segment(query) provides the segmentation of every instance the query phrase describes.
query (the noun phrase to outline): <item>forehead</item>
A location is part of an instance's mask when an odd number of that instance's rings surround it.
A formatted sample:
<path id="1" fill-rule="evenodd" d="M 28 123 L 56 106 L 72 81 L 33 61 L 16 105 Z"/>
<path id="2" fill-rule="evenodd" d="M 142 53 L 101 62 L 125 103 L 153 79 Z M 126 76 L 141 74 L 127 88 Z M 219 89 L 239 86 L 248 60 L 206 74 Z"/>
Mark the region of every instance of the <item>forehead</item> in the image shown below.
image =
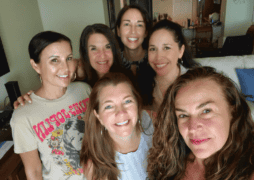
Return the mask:
<path id="1" fill-rule="evenodd" d="M 66 41 L 58 41 L 60 42 L 55 42 L 50 44 L 44 48 L 40 54 L 40 57 L 45 57 L 45 56 L 47 57 L 53 55 L 66 55 L 66 54 L 68 55 L 73 52 L 72 51 L 70 43 Z"/>
<path id="2" fill-rule="evenodd" d="M 88 39 L 88 44 L 99 43 L 109 43 L 108 39 L 105 37 L 106 36 L 100 33 L 94 33 L 90 35 Z"/>
<path id="3" fill-rule="evenodd" d="M 213 80 L 209 78 L 205 78 L 207 79 L 201 79 L 190 82 L 179 90 L 176 96 L 175 101 L 175 106 L 190 106 L 195 105 L 195 106 L 206 101 L 212 101 L 218 104 L 227 104 L 226 99 L 222 90 L 222 87 L 217 83 Z"/>
<path id="4" fill-rule="evenodd" d="M 138 19 L 136 20 L 144 21 L 144 20 L 141 13 L 138 9 L 134 8 L 130 8 L 132 9 L 129 9 L 123 14 L 122 19 L 123 20 Z"/>
<path id="5" fill-rule="evenodd" d="M 116 85 L 110 84 L 103 87 L 101 89 L 98 94 L 99 103 L 106 100 L 122 98 L 128 95 L 133 95 L 131 88 L 129 84 L 125 82 Z"/>
<path id="6" fill-rule="evenodd" d="M 161 29 L 157 30 L 154 32 L 153 33 L 151 36 L 150 41 L 149 39 L 149 43 L 151 43 L 155 41 L 162 43 L 167 42 L 174 42 L 176 43 L 174 38 L 173 33 L 168 30 L 164 29 Z"/>

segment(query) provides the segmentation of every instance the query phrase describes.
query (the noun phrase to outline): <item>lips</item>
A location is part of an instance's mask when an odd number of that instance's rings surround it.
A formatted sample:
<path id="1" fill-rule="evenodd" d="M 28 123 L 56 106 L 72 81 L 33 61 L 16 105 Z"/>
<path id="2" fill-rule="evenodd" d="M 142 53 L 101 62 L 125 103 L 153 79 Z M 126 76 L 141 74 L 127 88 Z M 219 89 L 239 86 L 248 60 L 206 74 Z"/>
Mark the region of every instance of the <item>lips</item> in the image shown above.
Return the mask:
<path id="1" fill-rule="evenodd" d="M 109 61 L 98 61 L 97 63 L 100 65 L 104 65 Z"/>
<path id="2" fill-rule="evenodd" d="M 138 40 L 138 38 L 127 38 L 129 39 L 127 40 L 134 41 Z"/>
<path id="3" fill-rule="evenodd" d="M 126 125 L 129 123 L 129 120 L 127 120 L 125 121 L 120 123 L 116 123 L 117 126 L 121 126 Z"/>
<path id="4" fill-rule="evenodd" d="M 208 139 L 190 139 L 191 143 L 197 145 L 199 145 L 206 142 L 210 140 L 210 138 L 206 138 Z"/>
<path id="5" fill-rule="evenodd" d="M 166 63 L 162 64 L 157 64 L 155 65 L 157 69 L 158 68 L 162 68 L 167 65 L 166 64 Z"/>

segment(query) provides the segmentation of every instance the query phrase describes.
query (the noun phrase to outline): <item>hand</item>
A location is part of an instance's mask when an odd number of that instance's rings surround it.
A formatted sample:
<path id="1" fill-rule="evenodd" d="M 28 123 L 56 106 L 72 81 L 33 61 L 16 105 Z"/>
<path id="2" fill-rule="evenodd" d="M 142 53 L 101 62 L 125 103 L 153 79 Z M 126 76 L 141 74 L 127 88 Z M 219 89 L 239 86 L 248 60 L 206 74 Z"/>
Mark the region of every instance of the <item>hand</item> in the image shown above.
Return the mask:
<path id="1" fill-rule="evenodd" d="M 31 89 L 30 91 L 23 95 L 17 98 L 17 100 L 13 103 L 14 109 L 17 109 L 21 104 L 23 106 L 25 104 L 25 100 L 26 101 L 30 103 L 32 103 L 32 98 L 31 100 L 30 96 L 33 91 Z"/>

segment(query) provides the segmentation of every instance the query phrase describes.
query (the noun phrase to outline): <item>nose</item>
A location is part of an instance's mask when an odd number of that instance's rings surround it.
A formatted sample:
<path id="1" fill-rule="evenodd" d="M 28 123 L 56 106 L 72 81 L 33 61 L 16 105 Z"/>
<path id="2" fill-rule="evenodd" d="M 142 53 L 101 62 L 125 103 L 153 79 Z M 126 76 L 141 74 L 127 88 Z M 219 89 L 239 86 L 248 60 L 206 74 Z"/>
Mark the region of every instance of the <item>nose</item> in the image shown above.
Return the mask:
<path id="1" fill-rule="evenodd" d="M 120 115 L 120 116 L 125 114 L 126 113 L 126 109 L 125 108 L 123 105 L 119 105 L 117 108 L 116 116 Z"/>
<path id="2" fill-rule="evenodd" d="M 131 28 L 131 33 L 134 34 L 135 34 L 136 30 L 136 26 L 134 25 L 132 25 Z"/>
<path id="3" fill-rule="evenodd" d="M 106 56 L 105 52 L 106 54 L 105 49 L 104 49 L 100 51 L 102 52 L 100 53 L 102 60 L 106 57 Z"/>
<path id="4" fill-rule="evenodd" d="M 201 129 L 202 129 L 202 125 L 201 120 L 197 117 L 190 117 L 189 121 L 188 122 L 188 130 L 191 132 L 197 131 Z"/>

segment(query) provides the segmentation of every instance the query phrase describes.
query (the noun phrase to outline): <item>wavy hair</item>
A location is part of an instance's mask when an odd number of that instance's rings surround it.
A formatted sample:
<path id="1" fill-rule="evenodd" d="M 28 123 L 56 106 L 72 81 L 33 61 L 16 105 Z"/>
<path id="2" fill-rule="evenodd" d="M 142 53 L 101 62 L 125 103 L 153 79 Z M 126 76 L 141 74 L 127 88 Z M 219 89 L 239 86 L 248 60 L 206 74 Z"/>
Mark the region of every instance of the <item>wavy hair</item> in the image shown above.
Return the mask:
<path id="1" fill-rule="evenodd" d="M 121 61 L 121 57 L 118 43 L 113 32 L 111 31 L 109 27 L 103 24 L 94 24 L 92 25 L 88 25 L 83 31 L 80 38 L 80 45 L 79 50 L 80 56 L 83 62 L 85 71 L 85 82 L 86 82 L 92 87 L 93 87 L 95 83 L 99 78 L 98 74 L 97 74 L 96 70 L 93 69 L 90 62 L 88 54 L 88 41 L 89 37 L 93 34 L 100 34 L 104 35 L 109 42 L 110 43 L 113 55 L 113 63 L 109 71 L 112 72 L 121 72 L 122 68 Z"/>
<path id="2" fill-rule="evenodd" d="M 182 27 L 178 24 L 169 20 L 165 19 L 160 21 L 156 23 L 152 30 L 150 34 L 149 40 L 154 32 L 158 30 L 164 29 L 171 33 L 173 36 L 175 42 L 178 43 L 178 47 L 181 48 L 183 44 L 185 46 L 185 50 L 183 54 L 182 59 L 183 60 L 179 59 L 178 63 L 182 65 L 186 68 L 190 68 L 194 67 L 199 66 L 199 64 L 193 60 L 184 36 L 182 32 Z M 144 105 L 152 105 L 154 97 L 153 96 L 153 92 L 155 85 L 155 81 L 154 79 L 156 75 L 156 73 L 149 64 L 147 59 L 145 59 L 147 66 L 141 69 L 138 75 L 138 83 L 139 87 L 142 97 Z"/>
<path id="3" fill-rule="evenodd" d="M 142 44 L 142 48 L 145 49 L 147 49 L 148 40 L 149 34 L 152 24 L 151 18 L 150 17 L 147 11 L 143 8 L 137 4 L 130 4 L 132 5 L 127 5 L 122 8 L 118 14 L 115 26 L 115 35 L 121 49 L 122 50 L 124 49 L 124 45 L 121 40 L 121 39 L 117 34 L 118 30 L 120 27 L 122 20 L 122 18 L 126 11 L 128 11 L 130 9 L 137 9 L 141 14 L 143 18 L 145 24 L 146 30 L 147 35 Z"/>
<path id="4" fill-rule="evenodd" d="M 245 180 L 250 178 L 254 171 L 254 123 L 252 118 L 250 109 L 244 97 L 236 87 L 231 79 L 219 73 L 217 73 L 215 69 L 210 67 L 198 67 L 177 78 L 175 82 L 169 87 L 166 93 L 162 104 L 160 107 L 157 118 L 158 118 L 154 125 L 153 147 L 149 150 L 148 163 L 148 172 L 150 180 L 166 180 L 170 179 L 179 180 L 185 175 L 186 163 L 191 159 L 187 159 L 191 151 L 185 143 L 179 131 L 177 123 L 177 118 L 175 112 L 175 98 L 180 89 L 188 83 L 201 79 L 206 79 L 215 81 L 221 88 L 227 102 L 231 110 L 231 118 L 229 136 L 223 147 L 204 161 L 206 171 L 205 174 L 205 179 L 210 180 Z"/>
<path id="5" fill-rule="evenodd" d="M 142 104 L 141 103 L 141 98 L 134 86 L 127 76 L 121 73 L 113 73 L 111 72 L 104 75 L 94 86 L 90 95 L 88 108 L 85 115 L 85 132 L 82 144 L 80 159 L 82 165 L 86 165 L 90 159 L 93 165 L 92 179 L 105 179 L 116 180 L 120 173 L 119 169 L 117 168 L 117 164 L 115 160 L 115 156 L 114 141 L 110 136 L 108 132 L 96 117 L 94 114 L 94 109 L 98 114 L 99 108 L 99 96 L 102 89 L 107 86 L 111 85 L 115 86 L 121 83 L 127 83 L 131 89 L 134 96 L 137 102 L 138 106 L 138 117 L 141 117 Z M 142 127 L 137 123 L 136 127 L 138 131 L 142 132 Z"/>

